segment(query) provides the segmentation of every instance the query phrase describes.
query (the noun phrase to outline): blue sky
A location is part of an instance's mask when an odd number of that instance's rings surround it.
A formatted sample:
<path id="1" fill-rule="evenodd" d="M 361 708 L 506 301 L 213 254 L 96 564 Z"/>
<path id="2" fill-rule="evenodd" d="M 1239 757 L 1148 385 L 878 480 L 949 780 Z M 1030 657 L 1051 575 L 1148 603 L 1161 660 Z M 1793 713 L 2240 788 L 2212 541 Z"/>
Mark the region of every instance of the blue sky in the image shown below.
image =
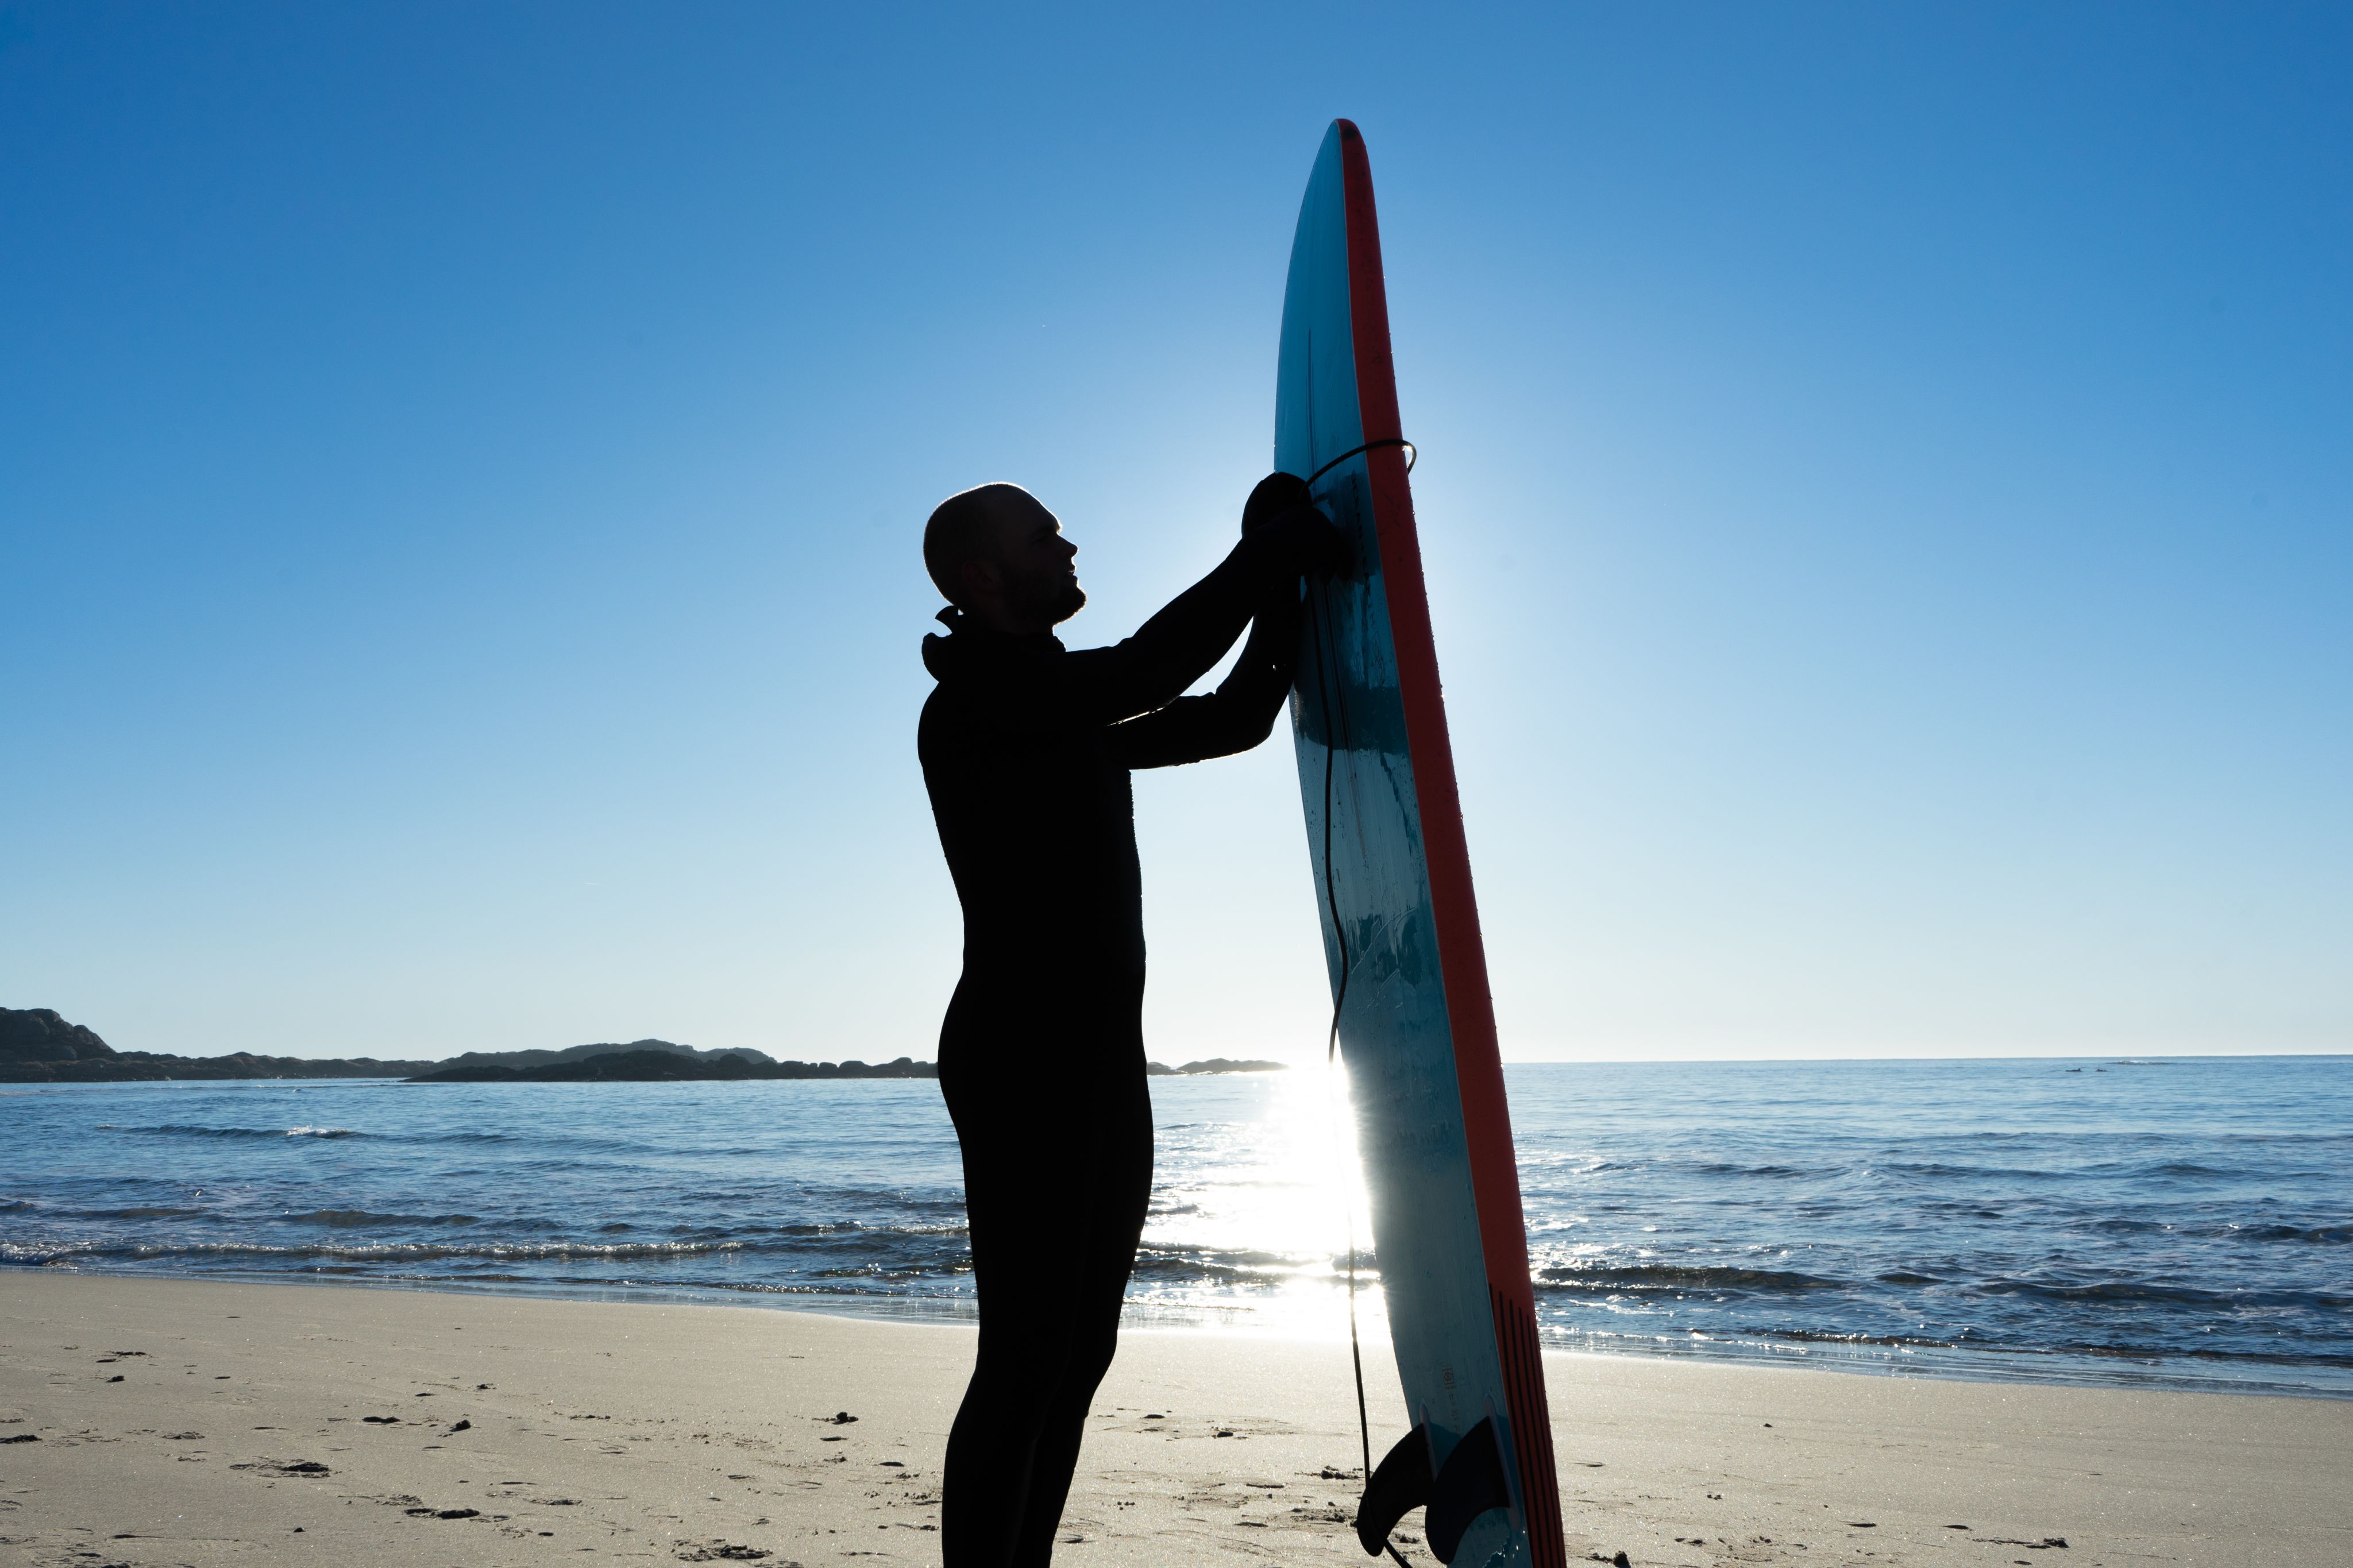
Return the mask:
<path id="1" fill-rule="evenodd" d="M 171 6 L 0 5 L 0 1005 L 53 1005 L 128 1049 L 419 1056 L 651 1036 L 808 1058 L 930 1056 L 959 931 L 913 755 L 932 595 L 915 542 L 938 497 L 986 479 L 1027 483 L 1064 517 L 1093 600 L 1070 640 L 1113 641 L 1218 558 L 1270 453 L 1275 335 L 1295 204 L 1328 119 L 1355 118 L 1371 147 L 1437 632 L 1507 1056 L 1519 1058 L 2353 1049 L 2353 26 L 2341 7 L 2090 5 L 1002 8 L 500 5 Z M 1139 781 L 1156 1057 L 1318 1055 L 1326 1006 L 1293 763 L 1285 746 Z"/>

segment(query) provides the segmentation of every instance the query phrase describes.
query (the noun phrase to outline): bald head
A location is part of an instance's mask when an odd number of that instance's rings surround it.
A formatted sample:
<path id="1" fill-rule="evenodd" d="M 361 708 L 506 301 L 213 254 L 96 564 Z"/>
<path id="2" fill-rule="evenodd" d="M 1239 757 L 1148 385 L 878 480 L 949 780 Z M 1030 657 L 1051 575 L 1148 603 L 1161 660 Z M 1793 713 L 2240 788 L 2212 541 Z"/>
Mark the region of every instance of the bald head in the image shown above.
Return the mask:
<path id="1" fill-rule="evenodd" d="M 1000 556 L 999 536 L 1013 515 L 1023 510 L 1022 505 L 1044 510 L 1026 489 L 1009 483 L 988 483 L 952 495 L 937 506 L 927 521 L 923 545 L 924 563 L 942 596 L 963 608 L 967 591 L 962 581 L 964 568 L 968 563 L 995 560 Z"/>
<path id="2" fill-rule="evenodd" d="M 924 531 L 923 553 L 927 571 L 943 597 L 997 630 L 1044 631 L 1074 615 L 1086 602 L 1071 565 L 1077 548 L 1062 534 L 1059 519 L 1023 487 L 1002 482 L 983 485 L 951 496 L 934 510 Z"/>

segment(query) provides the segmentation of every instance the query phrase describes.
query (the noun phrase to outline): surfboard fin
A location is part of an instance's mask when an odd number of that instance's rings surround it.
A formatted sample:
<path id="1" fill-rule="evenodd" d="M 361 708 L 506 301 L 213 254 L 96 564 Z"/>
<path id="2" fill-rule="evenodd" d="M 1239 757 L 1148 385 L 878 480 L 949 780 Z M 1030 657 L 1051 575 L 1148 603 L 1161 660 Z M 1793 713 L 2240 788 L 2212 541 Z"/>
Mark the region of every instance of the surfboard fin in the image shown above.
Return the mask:
<path id="1" fill-rule="evenodd" d="M 1451 1563 L 1472 1521 L 1488 1510 L 1509 1507 L 1510 1498 L 1502 1456 L 1492 1419 L 1482 1419 L 1459 1440 L 1433 1478 L 1427 1426 L 1418 1426 L 1395 1446 L 1376 1468 L 1360 1502 L 1355 1527 L 1360 1543 L 1369 1555 L 1379 1556 L 1398 1522 L 1416 1507 L 1426 1507 L 1425 1526 L 1429 1546 L 1441 1563 Z"/>
<path id="2" fill-rule="evenodd" d="M 1358 1541 L 1368 1555 L 1380 1556 L 1391 1531 L 1407 1512 L 1430 1502 L 1434 1488 L 1426 1426 L 1417 1426 L 1389 1451 L 1375 1470 L 1361 1499 L 1355 1524 Z"/>
<path id="3" fill-rule="evenodd" d="M 1451 1563 L 1470 1525 L 1482 1512 L 1510 1506 L 1510 1492 L 1492 1418 L 1483 1418 L 1456 1444 L 1437 1476 L 1426 1516 L 1426 1533 L 1432 1551 L 1443 1563 Z"/>

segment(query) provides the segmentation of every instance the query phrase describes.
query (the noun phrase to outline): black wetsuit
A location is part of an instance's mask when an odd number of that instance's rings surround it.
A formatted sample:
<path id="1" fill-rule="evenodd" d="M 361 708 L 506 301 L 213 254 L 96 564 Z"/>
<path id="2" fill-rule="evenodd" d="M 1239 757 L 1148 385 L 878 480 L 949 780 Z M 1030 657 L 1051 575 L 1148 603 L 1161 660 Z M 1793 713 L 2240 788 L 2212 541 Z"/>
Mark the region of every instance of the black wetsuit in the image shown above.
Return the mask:
<path id="1" fill-rule="evenodd" d="M 1145 963 L 1129 770 L 1187 763 L 1246 750 L 1267 737 L 1288 691 L 1299 641 L 1300 574 L 1333 534 L 1318 514 L 1303 509 L 1248 535 L 1223 564 L 1117 646 L 1070 653 L 1055 637 L 994 634 L 954 611 L 942 613 L 952 635 L 925 638 L 923 658 L 939 683 L 923 709 L 918 747 L 942 842 L 965 912 L 964 968 L 939 1040 L 940 1082 L 961 1143 L 980 1319 L 977 1364 L 949 1439 L 943 1494 L 945 1568 L 1039 1568 L 1049 1560 L 1092 1393 L 1113 1359 L 1119 1310 L 1145 1217 L 1152 1171 L 1152 1126 L 1141 1026 Z M 1213 696 L 1179 697 L 1229 648 L 1247 620 L 1252 631 L 1241 658 Z"/>

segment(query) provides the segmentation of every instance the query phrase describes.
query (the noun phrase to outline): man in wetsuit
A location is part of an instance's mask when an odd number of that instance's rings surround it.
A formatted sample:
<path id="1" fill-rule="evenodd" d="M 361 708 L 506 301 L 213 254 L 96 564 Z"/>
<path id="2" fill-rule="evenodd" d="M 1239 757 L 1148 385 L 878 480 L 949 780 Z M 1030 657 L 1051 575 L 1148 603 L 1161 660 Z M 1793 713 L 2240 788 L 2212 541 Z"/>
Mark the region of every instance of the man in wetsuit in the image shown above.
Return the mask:
<path id="1" fill-rule="evenodd" d="M 1243 752 L 1266 738 L 1289 690 L 1299 642 L 1303 574 L 1335 570 L 1345 546 L 1296 478 L 1277 473 L 1260 484 L 1244 510 L 1242 541 L 1218 568 L 1114 647 L 1069 652 L 1051 631 L 1086 603 L 1071 563 L 1077 552 L 1050 511 L 1019 487 L 991 484 L 951 497 L 932 514 L 923 542 L 927 569 L 951 607 L 939 615 L 949 634 L 924 638 L 923 661 L 938 683 L 922 710 L 918 748 L 937 826 L 965 915 L 964 968 L 941 1031 L 939 1079 L 961 1143 L 980 1321 L 976 1366 L 948 1441 L 944 1492 L 944 1568 L 1042 1568 L 1049 1561 L 1092 1394 L 1112 1361 L 1121 1305 L 1145 1217 L 1154 1156 L 1141 1020 L 1145 963 L 1130 772 Z M 1234 670 L 1210 696 L 1180 695 L 1223 657 L 1248 623 L 1251 633 Z"/>

